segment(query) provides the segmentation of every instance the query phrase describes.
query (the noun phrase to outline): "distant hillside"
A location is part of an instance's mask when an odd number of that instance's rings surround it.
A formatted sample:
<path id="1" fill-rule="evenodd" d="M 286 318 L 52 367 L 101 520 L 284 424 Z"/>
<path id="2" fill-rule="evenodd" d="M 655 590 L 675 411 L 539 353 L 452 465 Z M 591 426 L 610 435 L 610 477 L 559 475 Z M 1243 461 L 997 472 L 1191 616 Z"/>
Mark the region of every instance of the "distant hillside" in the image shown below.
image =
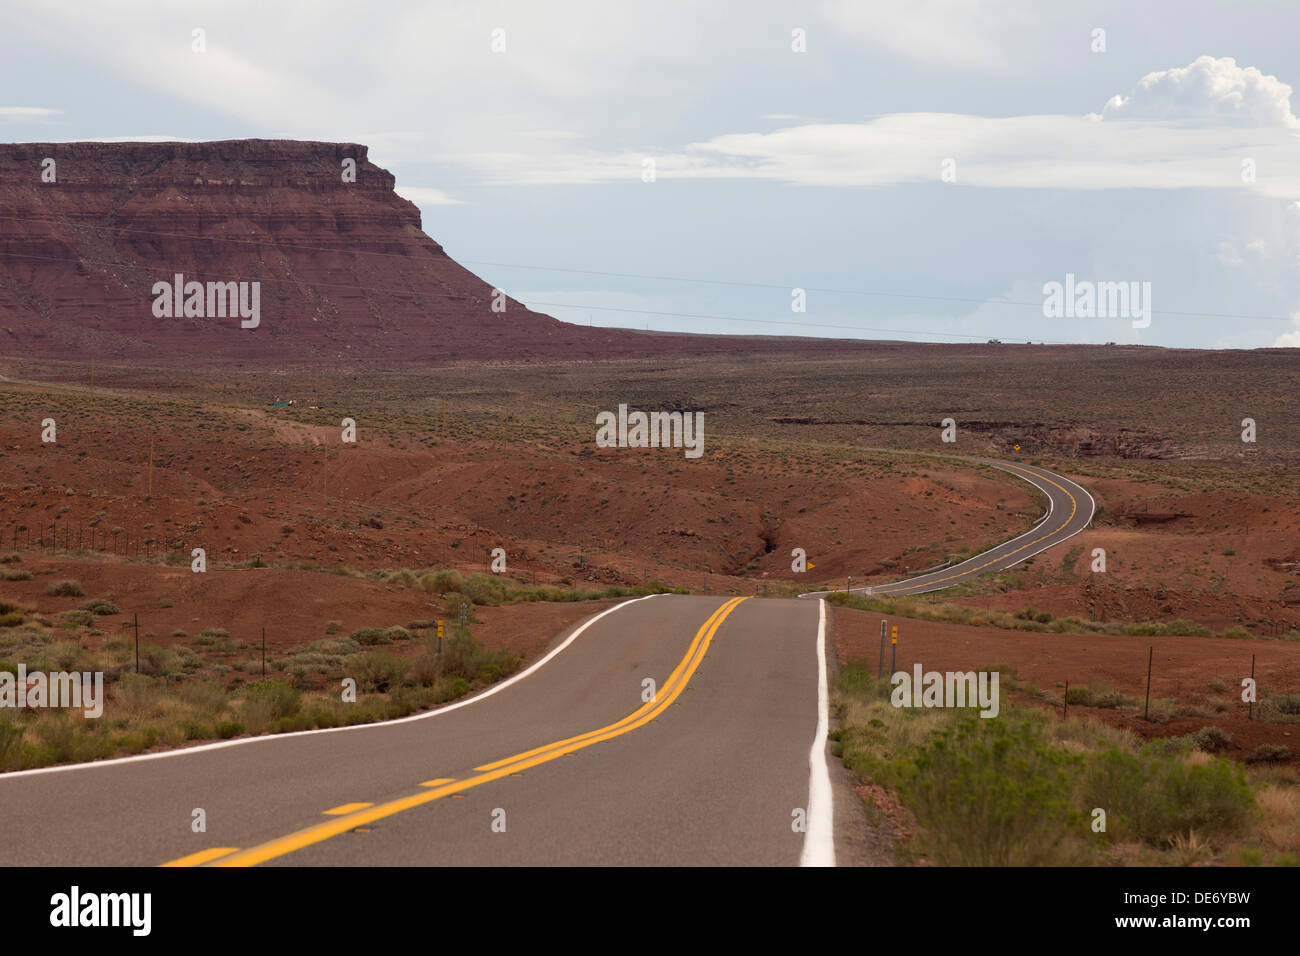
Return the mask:
<path id="1" fill-rule="evenodd" d="M 0 144 L 0 355 L 46 358 L 165 361 L 226 359 L 280 361 L 584 358 L 642 354 L 666 347 L 635 332 L 574 327 L 505 298 L 494 312 L 492 287 L 448 257 L 441 246 L 422 232 L 419 209 L 394 193 L 394 176 L 370 162 L 363 144 L 244 140 L 203 143 Z M 158 301 L 157 282 L 172 286 L 178 273 L 184 277 L 174 312 Z M 241 323 L 234 283 L 243 282 L 248 313 L 256 302 L 259 319 Z M 355 160 L 355 182 L 344 182 L 346 160 Z M 202 283 L 201 295 L 194 299 L 189 282 Z"/>

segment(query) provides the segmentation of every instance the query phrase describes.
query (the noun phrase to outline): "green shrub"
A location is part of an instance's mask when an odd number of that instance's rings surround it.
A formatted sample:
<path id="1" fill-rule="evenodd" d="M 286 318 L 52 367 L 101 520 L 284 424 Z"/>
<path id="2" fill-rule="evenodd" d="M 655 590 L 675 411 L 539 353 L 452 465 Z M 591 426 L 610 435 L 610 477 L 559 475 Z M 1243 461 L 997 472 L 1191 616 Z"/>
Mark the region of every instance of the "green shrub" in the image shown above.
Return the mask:
<path id="1" fill-rule="evenodd" d="M 1291 723 L 1300 722 L 1300 693 L 1294 694 L 1271 694 L 1261 697 L 1255 710 L 1256 718 L 1261 721 Z"/>
<path id="2" fill-rule="evenodd" d="M 406 674 L 405 678 L 408 683 L 419 686 L 431 687 L 436 685 L 442 673 L 438 654 L 431 650 L 426 650 L 414 658 Z"/>
<path id="3" fill-rule="evenodd" d="M 465 594 L 458 592 L 450 592 L 444 595 L 443 602 L 444 614 L 453 622 L 459 623 L 462 605 L 465 609 L 467 623 L 474 620 L 474 608 L 473 601 Z"/>
<path id="4" fill-rule="evenodd" d="M 102 599 L 96 599 L 80 605 L 80 610 L 96 615 L 106 616 L 120 613 L 120 609 L 116 605 L 109 601 Z"/>
<path id="5" fill-rule="evenodd" d="M 1244 758 L 1247 763 L 1259 763 L 1282 762 L 1289 760 L 1291 751 L 1286 746 L 1274 744 L 1262 744 Z"/>
<path id="6" fill-rule="evenodd" d="M 310 714 L 313 726 L 320 728 L 327 728 L 336 726 L 338 722 L 335 714 L 330 710 L 326 708 L 318 706 Z"/>
<path id="7" fill-rule="evenodd" d="M 1192 735 L 1192 744 L 1196 749 L 1209 753 L 1215 753 L 1232 747 L 1232 739 L 1230 735 L 1218 727 L 1206 726 Z"/>
<path id="8" fill-rule="evenodd" d="M 190 719 L 185 719 L 180 722 L 180 726 L 186 740 L 198 740 L 209 739 L 214 736 L 213 728 L 196 720 Z"/>
<path id="9" fill-rule="evenodd" d="M 61 597 L 66 596 L 71 597 L 84 596 L 85 592 L 81 584 L 75 580 L 65 579 L 52 581 L 47 585 L 46 590 L 47 594 Z"/>
<path id="10" fill-rule="evenodd" d="M 210 681 L 187 681 L 180 686 L 176 692 L 180 700 L 199 710 L 215 715 L 225 710 L 228 702 L 228 696 L 220 684 Z"/>
<path id="11" fill-rule="evenodd" d="M 229 739 L 245 732 L 244 724 L 237 721 L 221 721 L 216 726 L 216 736 L 222 739 Z"/>
<path id="12" fill-rule="evenodd" d="M 351 633 L 348 637 L 360 645 L 369 646 L 392 643 L 396 641 L 409 640 L 412 636 L 410 632 L 399 626 L 393 626 L 388 628 L 367 627 L 359 629 Z"/>
<path id="13" fill-rule="evenodd" d="M 160 681 L 152 677 L 135 673 L 123 673 L 114 688 L 114 694 L 120 703 L 129 710 L 145 715 L 152 715 L 158 707 L 161 700 L 163 688 Z"/>
<path id="14" fill-rule="evenodd" d="M 299 711 L 301 703 L 300 692 L 285 682 L 272 679 L 263 679 L 249 683 L 243 690 L 244 703 L 267 703 L 270 717 L 276 719 L 295 716 Z"/>
<path id="15" fill-rule="evenodd" d="M 1241 768 L 1219 757 L 1204 765 L 1190 765 L 1182 756 L 1164 754 L 1159 746 L 1146 745 L 1135 753 L 1112 748 L 1092 756 L 1083 787 L 1085 805 L 1105 809 L 1116 833 L 1127 833 L 1153 846 L 1167 846 L 1190 831 L 1206 837 L 1229 835 L 1244 828 L 1256 803 Z"/>
<path id="16" fill-rule="evenodd" d="M 450 592 L 459 592 L 464 588 L 463 580 L 459 572 L 453 569 L 436 569 L 424 575 L 419 579 L 420 586 L 428 593 L 435 593 L 444 594 Z"/>
<path id="17" fill-rule="evenodd" d="M 386 579 L 386 583 L 405 588 L 415 587 L 417 583 L 417 578 L 410 570 L 401 570 L 389 574 Z"/>
<path id="18" fill-rule="evenodd" d="M 489 574 L 477 573 L 464 580 L 462 591 L 468 598 L 471 603 L 480 605 L 495 606 L 499 605 L 505 601 L 507 593 L 504 582 L 495 576 Z"/>
<path id="19" fill-rule="evenodd" d="M 1095 682 L 1090 685 L 1081 685 L 1071 686 L 1066 695 L 1066 703 L 1082 706 L 1111 709 L 1137 702 L 1126 697 L 1109 685 L 1102 682 Z"/>
<path id="20" fill-rule="evenodd" d="M 148 643 L 140 648 L 140 673 L 153 676 L 163 676 L 173 672 L 175 665 L 175 658 L 171 651 L 156 644 Z"/>
<path id="21" fill-rule="evenodd" d="M 382 650 L 373 650 L 349 658 L 345 664 L 346 675 L 356 678 L 359 690 L 384 693 L 401 682 L 407 668 L 407 662 Z"/>
<path id="22" fill-rule="evenodd" d="M 1057 849 L 1081 817 L 1071 804 L 1071 774 L 1079 759 L 1051 747 L 1034 721 L 1007 716 L 997 719 L 966 717 L 935 733 L 916 753 L 900 790 L 924 831 L 919 839 L 922 849 L 937 864 L 981 866 L 1030 865 L 1054 860 Z"/>
<path id="23" fill-rule="evenodd" d="M 442 703 L 462 696 L 468 692 L 469 688 L 468 682 L 462 678 L 457 678 L 451 682 L 442 686 L 438 694 L 437 702 Z"/>

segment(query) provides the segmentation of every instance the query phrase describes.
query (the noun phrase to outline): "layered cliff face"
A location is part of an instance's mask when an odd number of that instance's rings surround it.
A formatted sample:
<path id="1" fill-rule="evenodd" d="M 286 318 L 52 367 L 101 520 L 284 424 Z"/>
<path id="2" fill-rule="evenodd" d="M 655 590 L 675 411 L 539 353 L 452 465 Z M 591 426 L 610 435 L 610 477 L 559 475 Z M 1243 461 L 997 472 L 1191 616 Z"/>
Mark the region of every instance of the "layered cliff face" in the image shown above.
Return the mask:
<path id="1" fill-rule="evenodd" d="M 160 362 L 224 359 L 279 361 L 593 358 L 642 352 L 646 338 L 632 332 L 584 328 L 560 322 L 500 296 L 494 312 L 492 287 L 447 257 L 441 246 L 423 233 L 418 207 L 394 194 L 394 176 L 370 162 L 364 145 L 287 141 L 245 140 L 191 144 L 161 143 L 0 144 L 0 353 L 26 357 Z"/>

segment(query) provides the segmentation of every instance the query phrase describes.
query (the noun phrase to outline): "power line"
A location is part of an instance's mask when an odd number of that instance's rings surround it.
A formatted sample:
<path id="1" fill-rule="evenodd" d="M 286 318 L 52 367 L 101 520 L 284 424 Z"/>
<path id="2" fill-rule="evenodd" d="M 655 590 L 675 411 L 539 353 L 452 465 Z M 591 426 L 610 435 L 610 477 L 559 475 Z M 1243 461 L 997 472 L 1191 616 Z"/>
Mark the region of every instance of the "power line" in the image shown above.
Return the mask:
<path id="1" fill-rule="evenodd" d="M 515 269 L 620 278 L 788 290 L 795 287 L 787 284 L 752 282 L 748 281 L 616 272 L 562 267 L 504 263 L 486 260 L 454 259 L 455 263 Z M 367 255 L 411 261 L 411 256 L 404 254 L 354 249 L 343 246 L 306 246 L 291 242 L 169 233 L 95 224 L 73 224 L 80 228 L 95 229 L 110 233 L 121 233 L 196 241 L 223 242 L 302 251 L 331 252 L 349 252 L 355 255 Z M 797 286 L 810 292 L 984 305 L 1008 305 L 1041 309 L 1044 304 L 1040 301 L 943 296 L 876 290 L 849 289 L 809 286 Z M 1152 310 L 1151 315 L 1188 318 L 1208 318 L 1292 322 L 1292 317 L 1250 314 L 1194 312 L 1169 310 Z M 71 225 L 67 219 L 33 219 L 26 217 L 0 216 L 0 221 L 36 222 L 59 225 Z M 424 242 L 437 242 L 423 233 L 420 239 L 393 239 L 384 241 L 423 247 Z"/>
<path id="2" fill-rule="evenodd" d="M 854 331 L 922 335 L 933 335 L 977 340 L 991 338 L 983 334 L 893 329 L 801 321 L 788 321 L 705 314 L 666 312 L 651 310 L 596 306 L 582 303 L 534 302 L 545 307 L 601 311 L 757 324 Z M 417 298 L 439 297 L 463 300 L 465 295 L 450 293 L 418 292 L 411 290 L 388 289 L 351 283 L 321 283 L 313 284 L 318 287 L 355 291 L 360 290 Z M 118 262 L 80 258 L 52 257 L 13 253 L 0 253 L 0 259 L 5 257 L 111 266 L 122 268 L 144 268 Z M 288 285 L 296 288 L 300 283 L 286 279 L 263 279 L 257 281 L 272 285 Z M 186 276 L 224 281 L 226 277 L 209 273 L 188 271 Z M 1073 344 L 1065 341 L 1044 342 L 1044 344 Z"/>

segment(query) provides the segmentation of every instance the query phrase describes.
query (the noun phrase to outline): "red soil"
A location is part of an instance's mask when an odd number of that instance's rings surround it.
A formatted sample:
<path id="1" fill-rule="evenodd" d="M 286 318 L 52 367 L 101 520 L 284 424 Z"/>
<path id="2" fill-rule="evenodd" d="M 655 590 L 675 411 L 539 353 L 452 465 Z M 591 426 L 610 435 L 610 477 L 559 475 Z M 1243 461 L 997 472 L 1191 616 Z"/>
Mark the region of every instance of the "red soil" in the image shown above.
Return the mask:
<path id="1" fill-rule="evenodd" d="M 1109 709 L 1070 706 L 1070 718 L 1086 715 L 1129 729 L 1143 738 L 1183 735 L 1210 724 L 1228 731 L 1234 743 L 1226 755 L 1240 759 L 1264 742 L 1290 747 L 1292 764 L 1300 763 L 1300 724 L 1265 723 L 1247 720 L 1247 707 L 1240 699 L 1242 679 L 1251 674 L 1251 654 L 1256 655 L 1255 673 L 1261 692 L 1300 693 L 1300 642 L 1183 637 L 1135 637 L 1030 633 L 975 626 L 897 618 L 890 621 L 900 627 L 896 668 L 910 671 L 917 662 L 927 671 L 1003 670 L 1013 668 L 1020 679 L 1062 696 L 1066 679 L 1072 687 L 1101 681 L 1141 702 L 1145 697 L 1148 653 L 1154 647 L 1150 698 L 1170 698 L 1211 715 L 1214 698 L 1229 703 L 1224 714 L 1201 717 L 1181 717 L 1157 724 L 1142 720 L 1142 705 Z M 832 620 L 835 649 L 841 664 L 855 658 L 866 660 L 873 671 L 878 666 L 880 614 L 835 607 Z M 1226 690 L 1211 691 L 1209 683 L 1218 680 Z M 1016 695 L 1021 702 L 1036 702 L 1030 697 Z M 885 667 L 890 667 L 888 644 Z"/>

